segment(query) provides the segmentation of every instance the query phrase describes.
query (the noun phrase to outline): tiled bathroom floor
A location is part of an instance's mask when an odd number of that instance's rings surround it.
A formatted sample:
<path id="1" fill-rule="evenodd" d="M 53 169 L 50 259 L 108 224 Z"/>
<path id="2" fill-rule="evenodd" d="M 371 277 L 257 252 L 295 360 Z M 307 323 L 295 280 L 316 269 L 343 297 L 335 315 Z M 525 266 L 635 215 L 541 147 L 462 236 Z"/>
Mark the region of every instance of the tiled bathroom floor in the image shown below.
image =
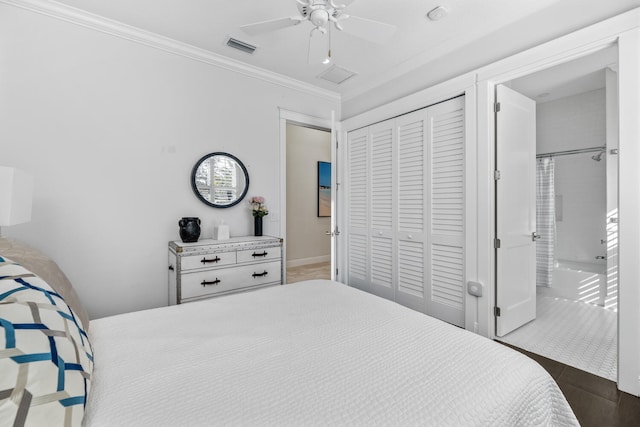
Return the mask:
<path id="1" fill-rule="evenodd" d="M 615 381 L 617 373 L 617 312 L 593 305 L 539 294 L 537 298 L 537 319 L 499 339 L 503 342 L 607 379 Z"/>

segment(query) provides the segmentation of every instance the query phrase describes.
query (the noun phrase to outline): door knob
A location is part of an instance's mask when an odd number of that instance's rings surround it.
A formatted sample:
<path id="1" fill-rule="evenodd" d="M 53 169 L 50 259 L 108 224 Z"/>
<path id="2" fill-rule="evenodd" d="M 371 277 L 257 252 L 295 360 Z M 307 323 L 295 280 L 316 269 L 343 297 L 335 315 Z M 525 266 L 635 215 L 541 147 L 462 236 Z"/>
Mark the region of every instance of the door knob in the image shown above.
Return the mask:
<path id="1" fill-rule="evenodd" d="M 531 240 L 535 242 L 537 240 L 541 239 L 541 236 L 536 232 L 532 232 L 531 235 Z"/>

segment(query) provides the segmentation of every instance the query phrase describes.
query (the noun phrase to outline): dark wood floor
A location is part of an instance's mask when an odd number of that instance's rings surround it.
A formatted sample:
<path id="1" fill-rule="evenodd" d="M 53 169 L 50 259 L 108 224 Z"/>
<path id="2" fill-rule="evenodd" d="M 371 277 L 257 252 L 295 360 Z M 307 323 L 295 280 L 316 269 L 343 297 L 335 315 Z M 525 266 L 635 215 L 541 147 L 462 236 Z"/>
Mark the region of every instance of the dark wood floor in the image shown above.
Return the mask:
<path id="1" fill-rule="evenodd" d="M 563 392 L 581 425 L 585 427 L 631 426 L 636 427 L 640 426 L 640 398 L 631 395 L 617 390 L 616 383 L 547 358 L 515 347 L 509 346 L 535 360 L 551 374 Z"/>

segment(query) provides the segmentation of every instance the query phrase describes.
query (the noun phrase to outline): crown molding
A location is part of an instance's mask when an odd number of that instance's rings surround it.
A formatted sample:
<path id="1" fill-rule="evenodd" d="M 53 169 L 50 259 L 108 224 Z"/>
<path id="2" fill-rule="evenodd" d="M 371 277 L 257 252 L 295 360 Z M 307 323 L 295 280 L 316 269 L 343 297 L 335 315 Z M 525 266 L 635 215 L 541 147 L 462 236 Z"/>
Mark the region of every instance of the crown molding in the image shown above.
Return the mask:
<path id="1" fill-rule="evenodd" d="M 340 94 L 335 92 L 316 87 L 304 82 L 258 67 L 253 66 L 173 39 L 94 14 L 51 0 L 0 0 L 0 4 L 5 4 L 40 14 L 124 39 L 153 48 L 238 73 L 284 87 L 334 101 L 340 102 L 341 98 Z"/>

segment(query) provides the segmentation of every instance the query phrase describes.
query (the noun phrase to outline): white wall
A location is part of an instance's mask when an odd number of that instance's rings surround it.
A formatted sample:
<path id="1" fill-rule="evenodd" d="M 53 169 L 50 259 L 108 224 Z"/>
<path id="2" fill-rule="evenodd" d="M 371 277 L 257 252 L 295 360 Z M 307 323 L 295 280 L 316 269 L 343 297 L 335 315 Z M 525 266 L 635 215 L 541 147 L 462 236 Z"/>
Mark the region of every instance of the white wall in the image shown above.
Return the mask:
<path id="1" fill-rule="evenodd" d="M 19 167 L 33 174 L 36 182 L 32 222 L 2 230 L 3 234 L 23 240 L 53 257 L 68 275 L 93 318 L 167 304 L 167 241 L 178 239 L 178 220 L 183 216 L 199 216 L 203 221 L 203 237 L 211 237 L 214 223 L 223 218 L 235 236 L 253 232 L 248 202 L 226 209 L 214 209 L 203 204 L 193 195 L 189 181 L 192 166 L 204 153 L 223 150 L 240 158 L 248 168 L 251 182 L 248 196 L 263 195 L 272 211 L 265 223 L 265 234 L 281 235 L 280 204 L 279 107 L 323 118 L 340 108 L 335 98 L 316 96 L 235 72 L 19 8 L 0 3 L 0 130 L 1 164 Z"/>
<path id="2" fill-rule="evenodd" d="M 330 236 L 324 234 L 331 229 L 331 217 L 317 217 L 317 161 L 331 162 L 331 132 L 299 126 L 292 124 L 287 124 L 287 234 L 287 266 L 294 266 L 326 261 L 330 260 L 331 246 Z"/>
<path id="3" fill-rule="evenodd" d="M 606 145 L 606 121 L 605 88 L 588 92 L 543 103 L 537 103 L 537 153 L 543 153 L 592 147 Z"/>
<path id="4" fill-rule="evenodd" d="M 561 215 L 557 222 L 557 236 L 555 255 L 557 259 L 606 264 L 605 260 L 596 260 L 595 256 L 606 256 L 606 245 L 600 242 L 606 239 L 606 158 L 604 154 L 600 162 L 593 161 L 592 157 L 595 153 L 587 153 L 555 157 L 555 175 L 556 209 Z M 548 102 L 537 104 L 537 153 L 546 153 L 558 151 L 604 146 L 606 142 L 606 94 L 604 88 L 593 91 Z"/>

